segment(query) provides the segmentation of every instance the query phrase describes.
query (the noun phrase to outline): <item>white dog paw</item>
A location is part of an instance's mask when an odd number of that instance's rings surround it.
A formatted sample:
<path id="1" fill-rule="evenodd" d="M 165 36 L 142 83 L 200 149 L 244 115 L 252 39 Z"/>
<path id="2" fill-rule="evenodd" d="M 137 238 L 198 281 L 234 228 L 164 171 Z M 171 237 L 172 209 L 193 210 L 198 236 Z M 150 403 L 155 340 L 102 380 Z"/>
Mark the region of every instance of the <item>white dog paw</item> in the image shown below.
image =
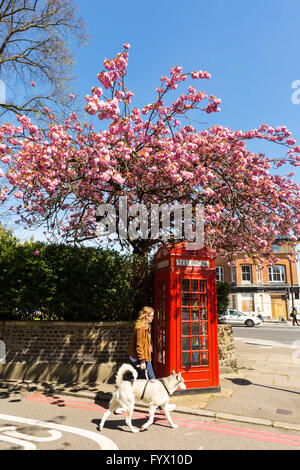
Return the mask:
<path id="1" fill-rule="evenodd" d="M 175 429 L 179 427 L 177 424 L 173 424 L 172 427 L 173 428 Z"/>
<path id="2" fill-rule="evenodd" d="M 139 429 L 135 427 L 134 427 L 130 430 L 134 433 L 140 432 L 139 431 Z"/>

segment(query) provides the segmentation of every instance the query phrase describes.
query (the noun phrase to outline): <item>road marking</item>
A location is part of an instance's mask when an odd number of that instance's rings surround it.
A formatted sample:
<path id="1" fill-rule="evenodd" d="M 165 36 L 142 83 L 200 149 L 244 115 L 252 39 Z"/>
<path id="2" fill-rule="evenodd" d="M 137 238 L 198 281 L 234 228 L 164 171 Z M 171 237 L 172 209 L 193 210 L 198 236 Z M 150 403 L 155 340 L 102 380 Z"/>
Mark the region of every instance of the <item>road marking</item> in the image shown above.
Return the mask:
<path id="1" fill-rule="evenodd" d="M 300 436 L 297 436 L 269 431 L 260 430 L 226 424 L 196 420 L 195 418 L 186 418 L 173 415 L 173 421 L 181 427 L 190 430 L 190 435 L 193 430 L 201 430 L 215 433 L 235 436 L 261 441 L 274 442 L 280 444 L 288 445 L 296 447 L 300 447 Z M 99 405 L 77 400 L 73 400 L 63 399 L 64 405 L 68 407 L 74 407 L 97 412 L 102 412 L 107 409 Z M 38 401 L 50 404 L 60 403 L 60 399 L 48 397 L 41 395 L 34 395 L 25 398 L 34 401 Z M 169 428 L 169 423 L 163 415 L 155 415 L 155 421 Z M 135 411 L 132 418 L 135 419 L 147 418 L 149 412 Z"/>
<path id="2" fill-rule="evenodd" d="M 300 346 L 294 343 L 297 343 L 295 342 L 291 343 L 293 344 L 288 344 L 274 341 L 257 339 L 250 338 L 244 337 L 237 337 L 233 339 L 241 341 L 246 342 L 249 344 L 265 346 L 279 347 L 281 348 L 283 347 L 291 349 L 296 349 Z"/>
<path id="3" fill-rule="evenodd" d="M 23 450 L 36 450 L 36 446 L 33 444 L 29 442 L 27 442 L 23 440 L 16 439 L 8 436 L 2 435 L 0 435 L 0 441 L 8 442 L 16 445 L 23 448 Z"/>
<path id="4" fill-rule="evenodd" d="M 54 430 L 61 432 L 73 433 L 92 440 L 97 443 L 102 450 L 118 450 L 118 448 L 114 442 L 104 436 L 91 431 L 75 427 L 58 424 L 51 422 L 47 422 L 15 416 L 3 414 L 0 414 L 0 420 L 16 422 L 49 429 Z M 26 441 L 28 437 L 24 437 L 24 440 L 19 440 L 12 437 L 0 434 L 0 440 L 16 443 L 23 446 L 25 450 L 31 450 L 36 449 L 35 445 Z M 8 428 L 8 432 L 12 431 Z"/>
<path id="5" fill-rule="evenodd" d="M 189 428 L 205 430 L 210 432 L 231 435 L 255 440 L 279 443 L 292 446 L 300 447 L 300 436 L 297 436 L 254 429 L 241 427 L 225 424 L 210 422 L 176 418 L 174 422 L 180 426 Z"/>
<path id="6" fill-rule="evenodd" d="M 0 430 L 4 431 L 4 434 L 10 436 L 18 438 L 36 442 L 47 442 L 60 439 L 62 437 L 62 433 L 58 431 L 51 431 L 53 430 L 48 431 L 50 435 L 51 436 L 45 437 L 41 437 L 30 435 L 29 435 L 22 433 L 16 431 L 16 427 L 12 426 L 9 430 L 5 427 L 0 429 Z"/>

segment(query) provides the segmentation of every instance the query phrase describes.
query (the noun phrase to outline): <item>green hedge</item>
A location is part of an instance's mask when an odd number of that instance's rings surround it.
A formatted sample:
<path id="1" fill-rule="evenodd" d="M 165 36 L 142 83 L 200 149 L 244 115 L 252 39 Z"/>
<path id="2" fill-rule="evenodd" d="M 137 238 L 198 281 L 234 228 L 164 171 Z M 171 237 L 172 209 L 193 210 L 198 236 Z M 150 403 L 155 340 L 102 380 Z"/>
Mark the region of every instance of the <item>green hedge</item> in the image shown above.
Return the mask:
<path id="1" fill-rule="evenodd" d="M 46 244 L 39 242 L 33 242 L 21 244 L 11 236 L 2 237 L 0 233 L 0 320 L 19 320 L 42 319 L 84 321 L 104 321 L 127 320 L 135 318 L 134 303 L 134 294 L 131 280 L 133 267 L 132 257 L 113 251 L 89 247 L 77 247 L 59 244 Z"/>
<path id="2" fill-rule="evenodd" d="M 229 296 L 231 289 L 231 287 L 229 283 L 217 281 L 217 300 L 218 312 L 218 316 L 222 315 L 228 307 L 229 305 Z"/>
<path id="3" fill-rule="evenodd" d="M 123 255 L 116 251 L 90 247 L 79 247 L 60 244 L 46 244 L 39 242 L 26 242 L 22 244 L 7 231 L 0 227 L 0 320 L 29 320 L 33 319 L 48 320 L 83 321 L 107 321 L 130 320 L 136 319 L 137 313 L 144 304 L 154 306 L 154 264 L 153 259 L 148 269 L 138 256 Z M 217 282 L 218 314 L 227 308 L 230 284 Z"/>

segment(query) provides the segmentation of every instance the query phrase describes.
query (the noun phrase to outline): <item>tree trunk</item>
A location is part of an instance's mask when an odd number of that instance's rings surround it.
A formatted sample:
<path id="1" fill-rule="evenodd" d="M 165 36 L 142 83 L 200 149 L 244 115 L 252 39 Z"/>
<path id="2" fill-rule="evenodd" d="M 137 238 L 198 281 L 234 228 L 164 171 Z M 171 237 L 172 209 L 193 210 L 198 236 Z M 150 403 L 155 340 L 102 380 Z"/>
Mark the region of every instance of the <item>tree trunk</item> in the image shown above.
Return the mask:
<path id="1" fill-rule="evenodd" d="M 135 315 L 137 316 L 142 307 L 148 305 L 154 307 L 154 283 L 153 268 L 148 259 L 148 240 L 137 240 L 132 243 L 133 249 L 133 260 L 132 279 L 132 283 L 135 293 L 134 303 Z"/>

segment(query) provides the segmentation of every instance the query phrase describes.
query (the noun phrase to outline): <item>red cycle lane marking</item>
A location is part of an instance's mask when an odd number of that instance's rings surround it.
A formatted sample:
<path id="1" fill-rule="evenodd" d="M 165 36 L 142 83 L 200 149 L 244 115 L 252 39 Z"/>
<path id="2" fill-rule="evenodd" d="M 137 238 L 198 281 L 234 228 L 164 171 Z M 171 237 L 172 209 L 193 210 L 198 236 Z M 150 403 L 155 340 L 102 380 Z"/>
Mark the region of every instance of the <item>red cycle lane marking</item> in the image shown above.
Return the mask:
<path id="1" fill-rule="evenodd" d="M 177 424 L 188 429 L 197 429 L 215 433 L 242 437 L 248 439 L 271 442 L 299 447 L 300 445 L 300 437 L 296 436 L 257 430 L 235 426 L 211 422 L 198 421 L 181 418 L 174 418 L 173 421 Z M 99 405 L 77 400 L 67 400 L 59 398 L 48 397 L 42 394 L 25 397 L 25 399 L 48 404 L 55 404 L 75 408 L 99 412 L 108 409 Z M 148 413 L 139 412 L 135 411 L 132 418 L 148 417 Z M 159 420 L 164 424 L 168 424 L 165 416 L 161 415 L 160 416 L 156 415 L 154 420 Z"/>
<path id="2" fill-rule="evenodd" d="M 206 421 L 200 423 L 206 426 L 221 428 L 238 430 L 239 431 L 243 431 L 247 429 L 247 432 L 257 434 L 274 437 L 274 436 L 282 438 L 286 438 L 286 434 L 270 432 L 271 431 L 264 431 L 247 428 L 246 428 L 218 423 L 212 422 L 204 422 Z M 176 418 L 176 423 L 181 424 L 185 421 L 189 423 L 194 423 L 195 425 L 199 424 L 199 421 L 193 420 L 187 420 L 183 418 L 178 418 L 177 420 Z M 293 440 L 300 441 L 300 436 L 291 436 Z"/>
<path id="3" fill-rule="evenodd" d="M 288 444 L 295 446 L 300 446 L 300 437 L 291 435 L 258 430 L 223 424 L 216 423 L 212 422 L 201 422 L 193 420 L 188 420 L 180 418 L 175 420 L 176 424 L 193 429 L 200 429 L 218 433 L 235 435 L 246 438 L 251 439 L 281 443 Z"/>
<path id="4" fill-rule="evenodd" d="M 48 404 L 55 404 L 59 406 L 65 406 L 75 408 L 85 409 L 97 411 L 103 411 L 106 409 L 101 406 L 96 404 L 90 404 L 86 402 L 82 402 L 75 400 L 63 400 L 59 398 L 57 399 L 52 397 L 48 397 L 41 394 L 42 395 L 35 395 L 27 397 L 25 397 L 25 399 L 31 401 L 35 401 Z"/>
<path id="5" fill-rule="evenodd" d="M 236 436 L 254 440 L 270 442 L 274 442 L 278 444 L 290 445 L 293 446 L 300 447 L 300 443 L 292 438 L 295 436 L 286 435 L 284 439 L 280 439 L 276 437 L 272 438 L 271 436 L 263 436 L 258 430 L 257 434 L 253 434 L 249 433 L 246 427 L 243 432 L 231 430 L 227 430 L 219 428 L 212 428 L 208 426 L 202 425 L 187 425 L 186 427 L 194 429 L 199 429 L 215 433 Z"/>
<path id="6" fill-rule="evenodd" d="M 78 400 L 63 399 L 59 397 L 56 398 L 40 394 L 38 395 L 34 395 L 25 397 L 26 400 L 33 401 L 37 401 L 42 403 L 51 404 L 55 404 L 59 406 L 65 406 L 78 408 L 85 409 L 89 409 L 97 411 L 106 411 L 108 407 L 104 407 L 99 405 Z M 143 416 L 147 416 L 147 413 L 136 411 L 135 410 L 132 417 Z"/>

